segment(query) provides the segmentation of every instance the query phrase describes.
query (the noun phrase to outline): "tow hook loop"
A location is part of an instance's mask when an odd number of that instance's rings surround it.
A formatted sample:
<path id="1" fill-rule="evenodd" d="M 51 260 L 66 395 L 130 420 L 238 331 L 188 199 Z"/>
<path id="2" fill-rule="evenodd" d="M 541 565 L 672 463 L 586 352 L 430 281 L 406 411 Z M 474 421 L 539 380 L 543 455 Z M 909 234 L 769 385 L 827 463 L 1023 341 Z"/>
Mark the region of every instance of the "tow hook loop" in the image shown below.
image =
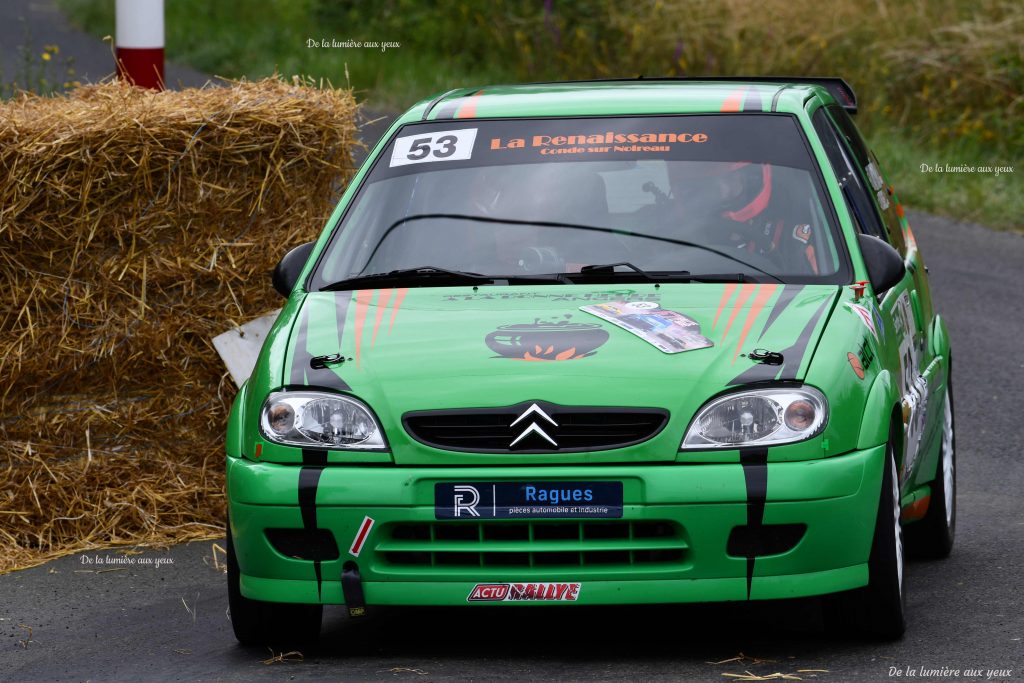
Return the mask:
<path id="1" fill-rule="evenodd" d="M 351 561 L 344 564 L 341 579 L 343 597 L 350 617 L 361 617 L 366 616 L 366 606 L 360 574 L 356 563 Z"/>

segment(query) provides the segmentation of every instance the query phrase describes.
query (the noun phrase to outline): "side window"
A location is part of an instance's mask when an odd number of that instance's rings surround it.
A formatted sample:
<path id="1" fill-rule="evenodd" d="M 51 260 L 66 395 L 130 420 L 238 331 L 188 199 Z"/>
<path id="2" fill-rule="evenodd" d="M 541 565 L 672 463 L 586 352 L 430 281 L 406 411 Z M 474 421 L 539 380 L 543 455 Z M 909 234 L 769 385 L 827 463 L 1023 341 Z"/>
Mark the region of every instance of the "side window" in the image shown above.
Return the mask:
<path id="1" fill-rule="evenodd" d="M 846 111 L 839 106 L 831 105 L 826 108 L 840 135 L 845 139 L 849 149 L 853 152 L 857 164 L 863 169 L 870 163 L 868 148 L 852 120 Z"/>
<path id="2" fill-rule="evenodd" d="M 881 222 L 870 193 L 864 184 L 862 177 L 839 138 L 840 134 L 833 125 L 823 109 L 819 108 L 812 116 L 812 122 L 832 167 L 838 179 L 848 206 L 853 214 L 861 232 L 888 240 L 888 236 Z"/>
<path id="3" fill-rule="evenodd" d="M 839 133 L 847 144 L 847 149 L 851 150 L 862 173 L 870 184 L 869 193 L 873 194 L 875 203 L 884 220 L 887 233 L 885 237 L 901 254 L 905 254 L 905 243 L 898 215 L 891 199 L 891 194 L 881 174 L 880 167 L 877 160 L 866 144 L 848 113 L 839 106 L 831 105 L 826 108 Z"/>
<path id="4" fill-rule="evenodd" d="M 871 163 L 881 185 L 880 191 L 885 194 L 884 207 L 880 205 L 891 244 L 899 251 L 901 255 L 906 256 L 907 248 L 899 215 L 888 184 L 881 172 L 881 168 L 873 152 L 870 152 Z"/>

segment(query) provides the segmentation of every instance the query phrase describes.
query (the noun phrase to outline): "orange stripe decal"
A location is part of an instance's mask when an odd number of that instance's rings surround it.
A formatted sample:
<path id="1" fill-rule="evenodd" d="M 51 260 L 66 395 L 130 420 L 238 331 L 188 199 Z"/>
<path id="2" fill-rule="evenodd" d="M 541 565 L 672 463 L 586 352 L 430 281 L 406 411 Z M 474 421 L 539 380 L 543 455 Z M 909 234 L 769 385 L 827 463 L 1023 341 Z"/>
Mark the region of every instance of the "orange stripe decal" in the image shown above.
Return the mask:
<path id="1" fill-rule="evenodd" d="M 737 90 L 732 91 L 725 99 L 721 107 L 721 112 L 736 112 L 741 111 L 744 97 L 747 89 L 748 88 L 744 87 Z"/>
<path id="2" fill-rule="evenodd" d="M 356 300 L 355 323 L 355 357 L 357 369 L 360 364 L 361 342 L 363 328 L 369 304 L 373 296 L 375 290 L 360 290 L 355 293 Z"/>
<path id="3" fill-rule="evenodd" d="M 396 290 L 395 301 L 392 310 L 388 332 L 390 334 L 392 329 L 399 309 L 408 291 L 408 288 L 400 288 Z"/>
<path id="4" fill-rule="evenodd" d="M 753 324 L 760 314 L 768 300 L 776 291 L 778 285 L 772 284 L 760 285 L 751 308 L 748 313 L 738 342 L 736 347 L 732 361 L 734 363 L 749 332 Z"/>
<path id="5" fill-rule="evenodd" d="M 722 342 L 727 337 L 733 323 L 739 312 L 744 306 L 757 285 L 751 284 L 744 284 L 741 289 L 740 293 L 734 306 L 722 337 Z"/>
<path id="6" fill-rule="evenodd" d="M 375 343 L 379 328 L 385 313 L 389 301 L 392 294 L 393 289 L 385 289 L 380 292 L 377 303 L 377 309 L 374 324 L 371 342 L 371 348 Z"/>
<path id="7" fill-rule="evenodd" d="M 466 102 L 460 108 L 455 115 L 454 118 L 472 118 L 476 116 L 476 109 L 479 97 L 483 94 L 484 90 L 478 91 L 468 98 Z"/>
<path id="8" fill-rule="evenodd" d="M 721 299 L 711 328 L 714 329 L 725 306 L 729 299 L 730 299 L 738 286 L 735 284 L 726 284 L 724 290 L 723 295 Z"/>

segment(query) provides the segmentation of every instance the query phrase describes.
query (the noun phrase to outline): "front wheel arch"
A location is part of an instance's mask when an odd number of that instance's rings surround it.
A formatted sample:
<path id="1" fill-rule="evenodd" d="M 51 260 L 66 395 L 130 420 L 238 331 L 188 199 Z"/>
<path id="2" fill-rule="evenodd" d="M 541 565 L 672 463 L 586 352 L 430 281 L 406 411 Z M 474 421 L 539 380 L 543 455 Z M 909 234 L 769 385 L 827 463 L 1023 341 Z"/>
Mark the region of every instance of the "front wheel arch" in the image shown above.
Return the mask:
<path id="1" fill-rule="evenodd" d="M 890 426 L 895 415 L 902 434 L 902 417 L 899 411 L 900 400 L 897 387 L 894 383 L 891 373 L 887 370 L 882 370 L 875 379 L 870 389 L 864 407 L 860 431 L 856 448 L 862 450 L 875 447 L 886 443 L 890 435 Z M 902 447 L 899 456 L 902 460 Z"/>

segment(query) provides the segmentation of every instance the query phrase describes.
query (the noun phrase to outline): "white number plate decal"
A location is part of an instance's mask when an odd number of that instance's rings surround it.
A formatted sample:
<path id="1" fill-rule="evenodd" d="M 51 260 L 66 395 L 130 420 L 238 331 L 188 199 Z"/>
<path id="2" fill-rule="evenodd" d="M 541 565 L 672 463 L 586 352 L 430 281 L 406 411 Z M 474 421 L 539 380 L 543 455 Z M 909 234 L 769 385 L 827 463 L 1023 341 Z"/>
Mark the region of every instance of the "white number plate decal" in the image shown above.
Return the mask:
<path id="1" fill-rule="evenodd" d="M 389 167 L 420 163 L 470 159 L 478 129 L 468 129 L 441 131 L 404 136 L 396 139 Z"/>

